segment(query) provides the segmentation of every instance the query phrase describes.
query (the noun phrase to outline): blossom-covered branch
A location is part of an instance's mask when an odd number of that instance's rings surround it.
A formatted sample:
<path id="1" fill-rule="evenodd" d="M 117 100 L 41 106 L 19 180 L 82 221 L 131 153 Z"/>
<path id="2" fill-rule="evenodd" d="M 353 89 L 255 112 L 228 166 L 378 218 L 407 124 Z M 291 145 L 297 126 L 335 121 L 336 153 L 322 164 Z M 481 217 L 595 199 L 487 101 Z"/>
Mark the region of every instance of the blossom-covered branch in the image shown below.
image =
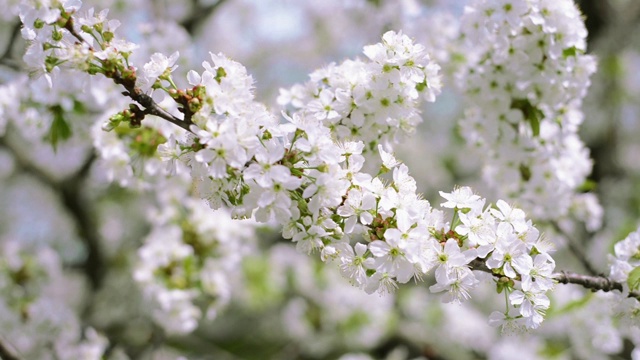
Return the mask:
<path id="1" fill-rule="evenodd" d="M 95 15 L 91 9 L 87 17 L 74 18 L 80 4 L 60 2 L 57 6 L 53 3 L 50 7 L 28 8 L 20 14 L 24 25 L 23 36 L 32 42 L 25 56 L 25 61 L 30 65 L 36 65 L 44 70 L 44 73 L 51 85 L 51 75 L 59 65 L 79 69 L 90 75 L 101 74 L 126 88 L 124 94 L 144 107 L 144 111 L 134 105 L 111 118 L 110 126 L 114 126 L 123 121 L 127 122 L 132 126 L 138 126 L 147 114 L 157 116 L 188 131 L 191 124 L 190 117 L 193 112 L 187 107 L 191 98 L 185 99 L 187 94 L 173 91 L 176 101 L 186 106 L 180 110 L 184 113 L 184 119 L 180 119 L 160 107 L 141 87 L 163 88 L 161 81 L 170 81 L 170 73 L 175 69 L 174 64 L 179 54 L 174 54 L 171 59 L 158 55 L 143 70 L 144 76 L 140 77 L 136 68 L 129 64 L 129 57 L 137 45 L 117 37 L 114 32 L 121 24 L 116 20 L 107 20 L 107 9 Z"/>

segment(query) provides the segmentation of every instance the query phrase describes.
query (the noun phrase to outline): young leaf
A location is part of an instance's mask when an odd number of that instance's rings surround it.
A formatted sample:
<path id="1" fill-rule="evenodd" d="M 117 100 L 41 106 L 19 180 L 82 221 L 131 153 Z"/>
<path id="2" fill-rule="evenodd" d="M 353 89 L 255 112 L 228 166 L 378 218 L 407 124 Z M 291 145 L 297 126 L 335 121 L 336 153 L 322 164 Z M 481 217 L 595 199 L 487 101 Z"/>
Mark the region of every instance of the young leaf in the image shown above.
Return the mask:
<path id="1" fill-rule="evenodd" d="M 640 266 L 638 266 L 633 269 L 629 274 L 629 276 L 627 280 L 627 284 L 629 285 L 630 291 L 636 291 L 640 289 Z"/>
<path id="2" fill-rule="evenodd" d="M 59 106 L 55 106 L 51 108 L 53 115 L 53 121 L 50 128 L 49 133 L 46 139 L 52 144 L 54 151 L 57 151 L 57 146 L 60 141 L 66 140 L 70 138 L 72 134 L 71 128 L 65 119 L 63 115 L 65 111 Z"/>

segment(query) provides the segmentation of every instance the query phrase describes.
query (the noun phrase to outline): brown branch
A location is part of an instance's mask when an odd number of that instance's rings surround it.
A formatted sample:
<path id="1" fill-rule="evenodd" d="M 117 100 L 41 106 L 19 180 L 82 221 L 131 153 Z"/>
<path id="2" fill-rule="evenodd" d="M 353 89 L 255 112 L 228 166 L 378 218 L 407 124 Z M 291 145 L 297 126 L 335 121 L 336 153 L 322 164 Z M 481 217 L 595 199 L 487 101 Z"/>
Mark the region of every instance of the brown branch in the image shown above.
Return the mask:
<path id="1" fill-rule="evenodd" d="M 200 1 L 192 1 L 193 7 L 190 16 L 181 22 L 181 24 L 189 34 L 193 36 L 198 27 L 209 17 L 214 13 L 216 9 L 222 5 L 227 0 L 219 0 L 215 3 L 210 5 L 204 6 L 200 4 Z"/>
<path id="2" fill-rule="evenodd" d="M 585 288 L 595 291 L 602 291 L 607 292 L 617 290 L 623 293 L 623 285 L 610 279 L 607 277 L 602 275 L 592 276 L 579 274 L 565 271 L 560 272 L 552 275 L 553 279 L 562 284 L 575 284 L 583 286 Z M 640 300 L 640 293 L 634 292 L 630 292 L 627 296 L 635 299 Z"/>
<path id="3" fill-rule="evenodd" d="M 0 359 L 7 360 L 20 360 L 20 358 L 13 352 L 15 351 L 10 350 L 8 345 L 4 342 L 2 338 L 0 338 Z"/>
<path id="4" fill-rule="evenodd" d="M 187 131 L 191 131 L 189 127 L 193 123 L 190 121 L 185 121 L 178 118 L 174 116 L 162 108 L 148 95 L 142 92 L 137 88 L 133 88 L 131 89 L 127 89 L 127 96 L 128 96 L 135 101 L 145 108 L 145 113 L 147 114 L 156 116 L 168 121 L 171 123 L 180 127 Z"/>

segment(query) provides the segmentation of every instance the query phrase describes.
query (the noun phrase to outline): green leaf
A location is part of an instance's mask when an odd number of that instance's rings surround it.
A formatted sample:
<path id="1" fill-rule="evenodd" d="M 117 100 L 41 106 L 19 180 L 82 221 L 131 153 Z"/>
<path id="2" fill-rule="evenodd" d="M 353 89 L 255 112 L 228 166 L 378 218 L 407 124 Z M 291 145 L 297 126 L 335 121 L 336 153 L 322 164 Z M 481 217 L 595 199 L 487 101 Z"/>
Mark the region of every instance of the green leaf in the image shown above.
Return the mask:
<path id="1" fill-rule="evenodd" d="M 528 119 L 530 123 L 532 130 L 534 138 L 535 137 L 539 136 L 540 130 L 540 121 L 542 117 L 542 113 L 539 109 L 534 108 L 532 115 L 528 117 Z"/>
<path id="2" fill-rule="evenodd" d="M 532 174 L 531 170 L 528 166 L 524 164 L 520 164 L 519 169 L 521 177 L 524 182 L 528 182 L 531 178 Z"/>
<path id="3" fill-rule="evenodd" d="M 630 291 L 636 291 L 640 289 L 640 266 L 638 266 L 633 269 L 629 274 L 629 276 L 627 280 L 627 284 L 629 285 Z"/>
<path id="4" fill-rule="evenodd" d="M 574 57 L 578 54 L 583 52 L 581 51 L 574 46 L 573 47 L 567 48 L 563 50 L 563 58 L 565 58 L 565 59 L 571 56 L 575 56 Z"/>
<path id="5" fill-rule="evenodd" d="M 551 307 L 547 313 L 547 318 L 558 316 L 564 314 L 570 313 L 583 307 L 587 305 L 593 297 L 593 293 L 589 292 L 582 297 L 567 303 L 561 308 L 557 308 Z"/>
<path id="6" fill-rule="evenodd" d="M 597 187 L 597 182 L 593 180 L 589 179 L 588 179 L 578 187 L 577 191 L 582 192 L 588 192 L 595 191 Z"/>
<path id="7" fill-rule="evenodd" d="M 522 112 L 524 117 L 530 124 L 534 138 L 540 135 L 540 121 L 544 118 L 544 114 L 541 110 L 536 107 L 532 105 L 528 99 L 513 99 L 511 105 L 511 109 L 518 109 Z"/>
<path id="8" fill-rule="evenodd" d="M 72 134 L 72 130 L 67 122 L 64 117 L 64 111 L 61 106 L 54 106 L 50 109 L 53 114 L 53 121 L 50 128 L 49 133 L 46 139 L 52 144 L 54 151 L 57 151 L 57 147 L 60 141 L 66 140 L 70 138 Z"/>

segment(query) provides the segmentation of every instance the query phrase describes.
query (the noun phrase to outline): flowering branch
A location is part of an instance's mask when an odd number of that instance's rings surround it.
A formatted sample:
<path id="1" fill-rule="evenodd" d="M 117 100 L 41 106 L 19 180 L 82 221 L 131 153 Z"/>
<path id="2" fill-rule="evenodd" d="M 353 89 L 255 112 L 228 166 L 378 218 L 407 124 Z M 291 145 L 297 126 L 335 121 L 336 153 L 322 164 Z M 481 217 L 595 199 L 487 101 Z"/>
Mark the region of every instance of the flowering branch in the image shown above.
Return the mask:
<path id="1" fill-rule="evenodd" d="M 103 71 L 105 76 L 112 79 L 115 83 L 123 86 L 127 90 L 122 94 L 129 97 L 143 106 L 145 110 L 136 114 L 140 116 L 136 121 L 141 121 L 145 115 L 152 115 L 157 116 L 188 131 L 191 124 L 189 113 L 185 113 L 185 119 L 183 120 L 174 116 L 162 108 L 148 95 L 143 92 L 136 84 L 137 77 L 135 68 L 130 67 L 126 68 L 124 73 L 120 70 L 121 66 L 115 65 L 111 71 Z M 82 43 L 86 44 L 91 49 L 91 45 L 74 29 L 74 25 L 73 17 L 70 17 L 65 26 L 66 30 Z M 123 53 L 121 55 L 126 59 L 126 55 Z"/>

